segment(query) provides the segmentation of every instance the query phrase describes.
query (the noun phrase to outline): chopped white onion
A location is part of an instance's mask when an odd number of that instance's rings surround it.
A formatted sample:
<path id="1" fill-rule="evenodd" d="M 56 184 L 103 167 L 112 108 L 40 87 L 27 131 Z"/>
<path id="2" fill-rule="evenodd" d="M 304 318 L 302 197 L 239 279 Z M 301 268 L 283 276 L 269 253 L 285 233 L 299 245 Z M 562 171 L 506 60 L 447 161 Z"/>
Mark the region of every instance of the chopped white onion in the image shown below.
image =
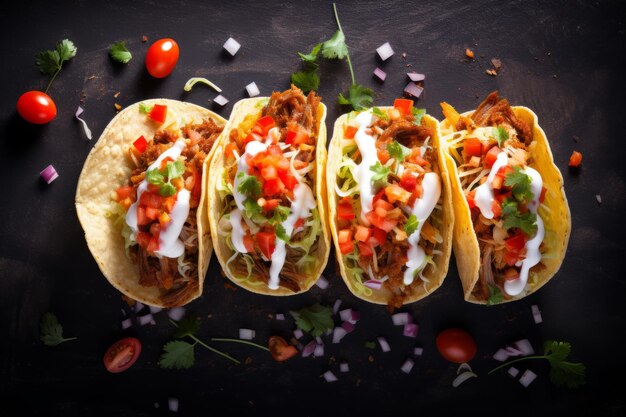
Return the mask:
<path id="1" fill-rule="evenodd" d="M 338 326 L 334 328 L 333 333 L 332 343 L 336 344 L 337 342 L 338 344 L 347 333 L 346 329 L 343 327 Z"/>
<path id="2" fill-rule="evenodd" d="M 508 369 L 508 374 L 512 376 L 514 379 L 519 374 L 519 370 L 516 368 L 512 366 Z"/>
<path id="3" fill-rule="evenodd" d="M 363 283 L 363 285 L 367 287 L 375 290 L 379 290 L 382 288 L 383 282 L 378 280 L 372 279 L 370 279 Z"/>
<path id="4" fill-rule="evenodd" d="M 168 317 L 175 321 L 179 321 L 185 316 L 186 312 L 185 308 L 183 307 L 174 307 L 168 311 Z"/>
<path id="5" fill-rule="evenodd" d="M 320 289 L 324 290 L 328 288 L 329 283 L 327 279 L 322 275 L 321 274 L 319 278 L 316 282 L 316 284 Z"/>
<path id="6" fill-rule="evenodd" d="M 423 354 L 423 347 L 415 347 L 414 350 L 414 355 L 417 356 L 422 356 Z"/>
<path id="7" fill-rule="evenodd" d="M 349 333 L 353 331 L 355 327 L 353 323 L 346 321 L 344 322 L 342 322 L 341 326 L 345 329 L 347 333 Z"/>
<path id="8" fill-rule="evenodd" d="M 383 352 L 387 352 L 391 351 L 391 348 L 389 344 L 384 337 L 378 337 L 377 339 L 380 346 Z"/>
<path id="9" fill-rule="evenodd" d="M 388 41 L 376 49 L 376 51 L 378 54 L 381 60 L 384 61 L 394 55 L 394 51 Z"/>
<path id="10" fill-rule="evenodd" d="M 148 315 L 140 316 L 138 318 L 139 324 L 142 326 L 148 324 L 153 321 L 153 317 L 152 314 L 146 314 Z"/>
<path id="11" fill-rule="evenodd" d="M 237 53 L 241 46 L 238 42 L 231 37 L 230 36 L 223 46 L 224 49 L 232 56 L 233 56 Z"/>
<path id="12" fill-rule="evenodd" d="M 338 379 L 334 374 L 332 371 L 328 370 L 323 375 L 323 376 L 327 383 L 328 382 L 334 382 L 338 380 Z"/>
<path id="13" fill-rule="evenodd" d="M 374 76 L 378 78 L 381 82 L 384 82 L 386 78 L 387 74 L 381 69 L 380 68 L 376 68 L 373 73 Z"/>
<path id="14" fill-rule="evenodd" d="M 352 320 L 352 309 L 344 309 L 339 312 L 340 318 L 343 321 L 348 321 Z"/>
<path id="15" fill-rule="evenodd" d="M 461 373 L 463 371 L 468 371 L 472 372 L 472 369 L 468 363 L 461 363 L 457 369 L 457 375 Z"/>
<path id="16" fill-rule="evenodd" d="M 296 339 L 300 339 L 304 335 L 302 330 L 301 329 L 297 329 L 293 331 L 293 335 Z"/>
<path id="17" fill-rule="evenodd" d="M 121 326 L 123 330 L 127 329 L 132 326 L 132 321 L 129 317 L 121 322 Z"/>
<path id="18" fill-rule="evenodd" d="M 349 366 L 347 362 L 343 362 L 341 363 L 340 364 L 340 372 L 345 373 L 349 372 Z"/>
<path id="19" fill-rule="evenodd" d="M 523 339 L 513 343 L 514 347 L 520 351 L 522 356 L 526 356 L 534 354 L 535 352 L 529 340 L 527 339 Z"/>
<path id="20" fill-rule="evenodd" d="M 424 89 L 413 82 L 409 82 L 405 88 L 404 87 L 404 92 L 411 96 L 416 97 L 414 98 L 419 98 L 422 93 Z"/>
<path id="21" fill-rule="evenodd" d="M 90 140 L 92 139 L 92 133 L 87 124 L 85 120 L 80 117 L 80 116 L 84 111 L 84 109 L 80 106 L 76 109 L 75 115 L 76 119 L 78 119 L 82 124 L 84 132 L 87 138 Z"/>
<path id="22" fill-rule="evenodd" d="M 536 379 L 537 375 L 532 371 L 527 369 L 522 375 L 519 380 L 520 384 L 521 384 L 525 387 L 527 387 Z"/>
<path id="23" fill-rule="evenodd" d="M 597 196 L 595 196 L 598 203 L 598 204 L 602 204 L 602 200 L 601 195 L 597 194 L 595 195 Z"/>
<path id="24" fill-rule="evenodd" d="M 394 314 L 391 317 L 394 325 L 397 326 L 403 326 L 409 323 L 412 323 L 412 319 L 408 312 L 402 312 Z"/>
<path id="25" fill-rule="evenodd" d="M 239 331 L 239 338 L 243 340 L 250 340 L 254 339 L 255 335 L 255 331 L 250 329 L 240 328 Z"/>
<path id="26" fill-rule="evenodd" d="M 152 314 L 155 314 L 163 310 L 161 307 L 151 306 L 149 306 L 149 309 Z"/>
<path id="27" fill-rule="evenodd" d="M 324 344 L 320 336 L 317 336 L 315 339 L 317 344 L 323 345 Z M 331 330 L 332 332 L 332 329 Z"/>
<path id="28" fill-rule="evenodd" d="M 228 99 L 221 95 L 217 95 L 212 101 L 222 107 L 226 105 L 229 101 Z"/>
<path id="29" fill-rule="evenodd" d="M 474 373 L 469 371 L 467 371 L 458 375 L 454 380 L 452 384 L 452 385 L 455 389 L 457 387 L 467 380 L 473 377 L 477 377 L 478 376 Z"/>
<path id="30" fill-rule="evenodd" d="M 316 357 L 320 357 L 324 356 L 324 345 L 322 344 L 317 344 L 314 349 L 313 354 Z"/>
<path id="31" fill-rule="evenodd" d="M 284 321 L 285 319 L 285 315 L 283 313 L 279 313 L 275 315 L 275 319 L 280 321 Z"/>
<path id="32" fill-rule="evenodd" d="M 493 359 L 502 362 L 506 361 L 509 357 L 510 356 L 507 350 L 501 348 L 493 355 Z"/>
<path id="33" fill-rule="evenodd" d="M 537 305 L 532 305 L 531 308 L 531 310 L 535 324 L 539 324 L 542 323 L 542 316 L 540 311 Z"/>
<path id="34" fill-rule="evenodd" d="M 314 352 L 317 345 L 318 344 L 314 341 L 312 341 L 307 344 L 307 346 L 306 344 L 302 350 L 302 357 L 306 357 L 310 356 Z"/>
<path id="35" fill-rule="evenodd" d="M 334 303 L 333 308 L 333 314 L 337 314 L 342 303 L 342 301 L 341 299 L 337 299 Z"/>
<path id="36" fill-rule="evenodd" d="M 402 372 L 409 374 L 411 371 L 414 365 L 414 361 L 411 359 L 406 359 L 406 360 L 401 367 Z"/>
<path id="37" fill-rule="evenodd" d="M 255 97 L 259 95 L 260 93 L 260 91 L 255 82 L 252 82 L 245 87 L 250 98 L 251 97 Z"/>
<path id="38" fill-rule="evenodd" d="M 137 301 L 136 300 L 134 307 L 134 311 L 135 313 L 139 313 L 145 306 L 141 302 Z"/>
<path id="39" fill-rule="evenodd" d="M 59 176 L 52 164 L 50 164 L 40 172 L 40 175 L 47 184 L 49 184 L 59 177 Z"/>
<path id="40" fill-rule="evenodd" d="M 168 407 L 169 411 L 174 412 L 178 412 L 179 406 L 179 400 L 176 398 L 171 397 L 169 398 L 168 399 Z"/>
<path id="41" fill-rule="evenodd" d="M 409 72 L 411 73 L 407 73 L 407 76 L 412 80 L 410 81 L 417 82 L 424 81 L 425 79 L 425 75 L 414 72 Z"/>
<path id="42" fill-rule="evenodd" d="M 403 334 L 405 336 L 414 338 L 417 336 L 418 332 L 418 325 L 413 323 L 408 323 L 404 325 Z"/>
<path id="43" fill-rule="evenodd" d="M 522 351 L 513 346 L 506 346 L 504 349 L 508 356 L 520 356 L 522 355 Z"/>

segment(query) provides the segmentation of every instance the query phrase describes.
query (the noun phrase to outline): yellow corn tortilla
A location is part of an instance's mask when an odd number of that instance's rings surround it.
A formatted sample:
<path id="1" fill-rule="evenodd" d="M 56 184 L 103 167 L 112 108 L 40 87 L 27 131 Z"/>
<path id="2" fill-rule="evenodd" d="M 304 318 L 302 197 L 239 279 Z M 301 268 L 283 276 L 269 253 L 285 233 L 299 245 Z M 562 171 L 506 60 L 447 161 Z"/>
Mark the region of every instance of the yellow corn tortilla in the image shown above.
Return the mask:
<path id="1" fill-rule="evenodd" d="M 327 156 L 326 145 L 327 136 L 325 123 L 326 113 L 326 106 L 320 102 L 317 110 L 318 134 L 316 145 L 315 167 L 312 175 L 315 179 L 315 193 L 320 220 L 322 233 L 319 237 L 319 246 L 316 254 L 316 268 L 305 283 L 301 283 L 301 291 L 295 292 L 281 286 L 275 290 L 268 289 L 267 279 L 263 280 L 255 279 L 254 270 L 249 278 L 236 276 L 229 268 L 228 261 L 235 252 L 229 248 L 225 238 L 216 232 L 212 236 L 215 253 L 225 275 L 235 284 L 245 289 L 258 294 L 277 296 L 287 296 L 300 294 L 309 290 L 316 282 L 327 264 L 330 250 L 330 240 L 326 216 L 326 202 L 325 169 Z M 222 180 L 224 173 L 224 148 L 229 142 L 230 132 L 238 127 L 247 116 L 259 114 L 268 101 L 270 97 L 256 97 L 258 98 L 243 99 L 236 103 L 232 110 L 230 118 L 215 148 L 215 153 L 210 168 L 210 175 L 207 194 L 208 204 L 209 222 L 212 230 L 217 231 L 219 220 L 224 210 L 224 203 L 218 190 L 218 185 Z"/>
<path id="2" fill-rule="evenodd" d="M 413 303 L 427 296 L 441 286 L 448 270 L 449 259 L 451 255 L 454 218 L 450 193 L 450 177 L 446 166 L 442 147 L 440 143 L 439 124 L 437 120 L 428 115 L 424 115 L 422 119 L 424 125 L 435 132 L 431 140 L 431 146 L 437 150 L 437 161 L 442 184 L 441 202 L 443 209 L 442 225 L 439 231 L 444 239 L 439 249 L 443 254 L 434 256 L 435 268 L 429 267 L 425 275 L 430 282 L 421 284 L 417 278 L 412 285 L 419 285 L 419 290 L 415 291 L 411 296 L 404 299 L 404 304 Z M 327 167 L 327 187 L 330 228 L 335 245 L 335 253 L 340 269 L 341 275 L 348 288 L 355 296 L 366 301 L 377 304 L 388 304 L 391 294 L 384 286 L 379 290 L 373 290 L 355 282 L 348 272 L 345 259 L 341 252 L 338 242 L 338 232 L 336 224 L 338 195 L 336 195 L 335 188 L 336 179 L 342 159 L 342 142 L 345 128 L 349 123 L 349 114 L 345 114 L 336 120 L 333 135 L 329 147 L 329 153 Z M 362 282 L 369 280 L 366 271 Z M 389 109 L 393 107 L 378 107 L 382 109 Z"/>
<path id="3" fill-rule="evenodd" d="M 538 116 L 528 108 L 521 106 L 511 106 L 513 111 L 517 117 L 525 121 L 531 127 L 533 139 L 528 148 L 530 159 L 529 165 L 541 174 L 544 185 L 548 190 L 543 203 L 549 210 L 540 207 L 539 212 L 544 222 L 546 233 L 543 244 L 548 246 L 546 251 L 551 257 L 541 259 L 546 268 L 538 272 L 530 270 L 528 283 L 525 290 L 517 296 L 501 301 L 506 302 L 518 300 L 536 291 L 543 286 L 556 274 L 564 259 L 571 229 L 571 216 L 563 186 L 563 179 L 558 168 L 554 163 L 552 153 L 545 133 L 538 123 Z M 481 304 L 488 303 L 472 296 L 472 292 L 479 279 L 479 272 L 481 256 L 478 240 L 473 228 L 470 209 L 463 192 L 456 164 L 447 147 L 445 153 L 449 171 L 451 175 L 452 193 L 455 215 L 454 240 L 453 245 L 457 266 L 464 290 L 465 301 Z M 445 119 L 441 124 L 441 131 L 444 135 L 444 140 L 452 140 L 454 127 Z M 471 117 L 473 110 L 460 115 L 466 117 Z M 554 232 L 553 238 L 548 239 L 548 231 Z"/>
<path id="4" fill-rule="evenodd" d="M 118 113 L 109 123 L 86 159 L 78 181 L 75 202 L 78 218 L 83 228 L 89 249 L 106 279 L 117 289 L 128 297 L 153 306 L 164 307 L 158 287 L 146 287 L 139 284 L 139 273 L 136 265 L 126 256 L 124 239 L 119 228 L 114 225 L 115 217 L 111 215 L 112 201 L 116 189 L 126 184 L 133 168 L 132 162 L 128 156 L 128 149 L 137 138 L 142 135 L 149 140 L 153 137 L 156 131 L 166 128 L 179 128 L 188 123 L 199 123 L 210 116 L 218 126 L 223 126 L 226 122 L 222 117 L 204 108 L 193 104 L 167 99 L 150 99 L 131 105 Z M 197 212 L 198 238 L 199 249 L 198 260 L 198 291 L 179 305 L 185 304 L 201 295 L 204 278 L 210 260 L 212 249 L 207 215 L 205 194 L 209 163 L 216 146 L 214 146 L 203 164 L 203 191 Z M 139 104 L 151 105 L 158 104 L 167 105 L 167 117 L 163 124 L 155 123 L 139 110 Z"/>

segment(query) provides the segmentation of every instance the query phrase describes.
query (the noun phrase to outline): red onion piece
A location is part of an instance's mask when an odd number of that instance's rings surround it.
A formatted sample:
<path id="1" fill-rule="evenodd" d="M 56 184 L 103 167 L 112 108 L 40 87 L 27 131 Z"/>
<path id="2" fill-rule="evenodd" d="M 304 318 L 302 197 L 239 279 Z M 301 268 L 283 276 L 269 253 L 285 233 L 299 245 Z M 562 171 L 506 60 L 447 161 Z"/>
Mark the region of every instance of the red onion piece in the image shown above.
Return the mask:
<path id="1" fill-rule="evenodd" d="M 293 331 L 293 334 L 296 339 L 301 339 L 299 338 L 303 337 L 303 331 L 301 329 L 297 329 Z"/>
<path id="2" fill-rule="evenodd" d="M 381 69 L 380 68 L 376 68 L 373 73 L 374 76 L 378 78 L 381 82 L 384 82 L 386 78 L 387 74 Z"/>
<path id="3" fill-rule="evenodd" d="M 168 407 L 169 411 L 174 412 L 178 412 L 179 406 L 179 400 L 176 398 L 171 397 L 169 398 L 168 399 Z"/>
<path id="4" fill-rule="evenodd" d="M 237 53 L 241 46 L 238 42 L 231 37 L 230 36 L 223 46 L 224 49 L 232 56 L 233 56 Z"/>
<path id="5" fill-rule="evenodd" d="M 134 307 L 134 311 L 135 313 L 139 313 L 145 306 L 141 302 L 137 301 L 136 300 Z"/>
<path id="6" fill-rule="evenodd" d="M 532 305 L 531 308 L 531 310 L 535 324 L 539 324 L 542 323 L 542 316 L 540 311 L 537 305 Z"/>
<path id="7" fill-rule="evenodd" d="M 334 382 L 338 380 L 338 379 L 334 374 L 333 372 L 329 370 L 324 373 L 323 376 L 327 383 L 328 382 Z"/>
<path id="8" fill-rule="evenodd" d="M 602 204 L 602 199 L 601 195 L 597 194 L 596 195 L 596 202 L 597 200 L 598 204 Z"/>
<path id="9" fill-rule="evenodd" d="M 59 177 L 59 176 L 53 165 L 50 164 L 40 172 L 40 175 L 47 184 L 49 184 Z"/>
<path id="10" fill-rule="evenodd" d="M 316 282 L 316 284 L 320 289 L 324 290 L 328 288 L 329 284 L 328 280 L 327 280 L 322 274 Z"/>
<path id="11" fill-rule="evenodd" d="M 324 356 L 324 345 L 322 344 L 317 344 L 313 352 L 314 357 L 320 357 Z"/>
<path id="12" fill-rule="evenodd" d="M 333 308 L 333 314 L 337 314 L 342 303 L 342 301 L 341 299 L 337 299 L 334 303 Z"/>
<path id="13" fill-rule="evenodd" d="M 382 287 L 383 283 L 382 281 L 374 280 L 368 280 L 364 282 L 363 285 L 369 288 L 376 290 L 380 290 Z"/>
<path id="14" fill-rule="evenodd" d="M 377 339 L 381 348 L 383 352 L 387 352 L 391 351 L 390 345 L 388 343 L 384 337 L 378 337 Z"/>
<path id="15" fill-rule="evenodd" d="M 391 317 L 394 325 L 397 326 L 403 326 L 409 323 L 412 323 L 412 319 L 408 312 L 402 312 L 394 314 Z"/>
<path id="16" fill-rule="evenodd" d="M 414 361 L 411 359 L 406 359 L 406 360 L 401 367 L 402 372 L 409 374 L 411 371 L 414 365 Z"/>
<path id="17" fill-rule="evenodd" d="M 535 352 L 531 344 L 528 339 L 523 339 L 516 342 L 514 342 L 513 346 L 519 351 L 520 351 L 522 356 L 526 356 L 534 354 Z"/>
<path id="18" fill-rule="evenodd" d="M 350 320 L 346 320 L 353 324 L 357 324 L 355 323 L 358 322 L 360 318 L 360 312 L 356 311 L 357 310 L 352 310 L 351 312 L 351 316 Z"/>
<path id="19" fill-rule="evenodd" d="M 469 370 L 458 375 L 454 380 L 452 384 L 452 385 L 455 389 L 457 387 L 467 380 L 473 377 L 477 377 L 477 375 Z"/>
<path id="20" fill-rule="evenodd" d="M 283 313 L 279 313 L 275 315 L 275 319 L 279 321 L 284 321 L 285 319 L 285 315 Z"/>
<path id="21" fill-rule="evenodd" d="M 414 350 L 414 355 L 417 356 L 422 356 L 423 354 L 423 347 L 415 347 Z"/>
<path id="22" fill-rule="evenodd" d="M 302 350 L 302 357 L 307 357 L 314 353 L 317 344 L 314 340 L 305 345 L 304 348 Z"/>
<path id="23" fill-rule="evenodd" d="M 121 322 L 121 326 L 123 330 L 130 328 L 132 325 L 132 321 L 129 317 Z"/>
<path id="24" fill-rule="evenodd" d="M 86 137 L 90 140 L 92 139 L 92 133 L 87 124 L 85 120 L 80 117 L 80 116 L 84 111 L 84 109 L 80 106 L 76 109 L 75 115 L 76 119 L 77 119 L 82 123 L 84 134 L 85 132 Z"/>
<path id="25" fill-rule="evenodd" d="M 388 41 L 376 49 L 376 51 L 378 54 L 381 60 L 384 61 L 394 55 L 394 51 Z"/>
<path id="26" fill-rule="evenodd" d="M 340 372 L 345 373 L 349 372 L 349 366 L 347 362 L 341 362 L 340 365 Z"/>
<path id="27" fill-rule="evenodd" d="M 523 352 L 513 346 L 506 346 L 504 349 L 508 356 L 521 356 Z"/>
<path id="28" fill-rule="evenodd" d="M 422 93 L 424 89 L 413 82 L 409 82 L 405 88 L 404 87 L 404 92 L 410 96 L 417 98 L 419 98 Z"/>
<path id="29" fill-rule="evenodd" d="M 254 339 L 255 335 L 255 331 L 251 329 L 240 328 L 239 331 L 239 338 L 243 340 L 250 340 Z"/>
<path id="30" fill-rule="evenodd" d="M 185 308 L 183 307 L 174 307 L 168 311 L 168 317 L 175 321 L 179 321 L 185 316 L 186 312 Z"/>
<path id="31" fill-rule="evenodd" d="M 149 309 L 151 314 L 155 314 L 163 310 L 163 308 L 154 306 L 149 306 Z"/>
<path id="32" fill-rule="evenodd" d="M 228 99 L 221 95 L 217 95 L 212 101 L 222 107 L 226 105 L 229 101 Z"/>
<path id="33" fill-rule="evenodd" d="M 405 336 L 414 338 L 417 336 L 418 330 L 418 324 L 408 323 L 404 325 L 403 334 Z"/>
<path id="34" fill-rule="evenodd" d="M 344 328 L 347 333 L 349 333 L 353 331 L 355 327 L 354 324 L 351 323 L 346 321 L 347 322 L 342 322 L 341 326 Z"/>
<path id="35" fill-rule="evenodd" d="M 519 374 L 519 370 L 516 368 L 512 366 L 508 369 L 508 374 L 512 376 L 514 379 Z"/>
<path id="36" fill-rule="evenodd" d="M 520 384 L 521 384 L 525 387 L 527 387 L 536 379 L 537 375 L 532 371 L 527 369 L 522 375 L 519 380 Z"/>
<path id="37" fill-rule="evenodd" d="M 341 340 L 347 333 L 346 329 L 342 327 L 335 327 L 333 331 L 333 334 L 332 343 L 336 344 L 340 342 Z"/>
<path id="38" fill-rule="evenodd" d="M 506 361 L 509 357 L 510 356 L 507 350 L 501 348 L 493 355 L 493 359 L 502 362 Z"/>
<path id="39" fill-rule="evenodd" d="M 317 344 L 323 345 L 324 344 L 320 336 L 317 336 L 315 339 Z M 332 330 L 331 331 L 332 333 Z"/>
<path id="40" fill-rule="evenodd" d="M 345 309 L 339 312 L 340 318 L 343 321 L 348 321 L 352 320 L 352 309 Z"/>
<path id="41" fill-rule="evenodd" d="M 407 76 L 412 80 L 410 81 L 417 82 L 424 81 L 425 79 L 425 75 L 414 72 L 409 72 L 411 73 L 407 73 Z"/>
<path id="42" fill-rule="evenodd" d="M 246 89 L 249 96 L 250 97 L 254 97 L 259 95 L 260 93 L 260 91 L 255 82 L 249 83 L 251 84 L 246 85 Z"/>
<path id="43" fill-rule="evenodd" d="M 146 315 L 137 317 L 140 325 L 143 326 L 150 323 L 152 320 L 153 322 L 153 318 L 152 314 L 148 314 Z"/>

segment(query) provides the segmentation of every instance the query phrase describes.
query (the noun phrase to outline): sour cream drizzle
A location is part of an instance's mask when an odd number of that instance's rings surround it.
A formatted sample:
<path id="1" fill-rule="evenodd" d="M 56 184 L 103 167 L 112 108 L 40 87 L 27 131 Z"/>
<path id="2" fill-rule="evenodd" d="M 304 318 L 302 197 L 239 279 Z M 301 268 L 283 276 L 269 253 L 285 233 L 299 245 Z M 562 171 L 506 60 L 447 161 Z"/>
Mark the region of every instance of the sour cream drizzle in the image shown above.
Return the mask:
<path id="1" fill-rule="evenodd" d="M 416 216 L 418 223 L 417 229 L 408 237 L 409 247 L 407 254 L 408 259 L 407 268 L 404 273 L 404 284 L 409 285 L 413 282 L 415 273 L 419 267 L 423 264 L 426 256 L 424 251 L 418 244 L 420 238 L 420 234 L 425 221 L 428 219 L 439 199 L 441 194 L 441 186 L 438 175 L 434 172 L 430 172 L 425 174 L 422 181 L 423 193 L 422 198 L 416 200 L 412 209 L 412 214 Z"/>
<path id="2" fill-rule="evenodd" d="M 355 140 L 360 152 L 362 160 L 358 165 L 354 173 L 354 180 L 358 183 L 361 205 L 361 222 L 368 227 L 370 223 L 364 215 L 372 210 L 372 202 L 374 194 L 372 187 L 372 177 L 375 173 L 369 169 L 378 162 L 378 158 L 375 143 L 375 138 L 365 131 L 373 124 L 373 115 L 370 111 L 359 113 L 355 120 L 359 126 L 355 136 Z"/>
<path id="3" fill-rule="evenodd" d="M 165 229 L 161 230 L 159 237 L 159 249 L 154 253 L 158 256 L 163 256 L 171 258 L 177 258 L 184 254 L 184 243 L 178 238 L 189 213 L 189 204 L 190 194 L 188 190 L 183 189 L 178 192 L 176 202 L 169 214 L 171 219 Z M 137 188 L 137 199 L 129 208 L 126 214 L 126 222 L 133 232 L 133 238 L 139 230 L 137 223 L 137 209 L 141 196 L 148 188 L 148 182 L 144 179 Z M 155 169 L 160 169 L 161 162 L 168 157 L 175 160 L 180 156 L 186 145 L 184 139 L 179 139 L 168 149 L 161 154 L 154 163 L 147 168 L 146 172 Z"/>
<path id="4" fill-rule="evenodd" d="M 231 211 L 230 216 L 230 222 L 232 227 L 231 240 L 236 250 L 241 253 L 247 253 L 247 250 L 243 242 L 244 234 L 244 230 L 241 225 L 242 215 L 241 211 L 238 208 Z"/>
<path id="5" fill-rule="evenodd" d="M 478 187 L 477 186 L 474 199 L 477 206 L 480 210 L 483 216 L 488 219 L 492 219 L 494 216 L 492 209 L 494 198 L 493 185 L 493 181 L 500 168 L 507 166 L 508 162 L 508 155 L 504 152 L 500 152 L 497 156 L 497 158 L 493 165 L 486 181 Z"/>

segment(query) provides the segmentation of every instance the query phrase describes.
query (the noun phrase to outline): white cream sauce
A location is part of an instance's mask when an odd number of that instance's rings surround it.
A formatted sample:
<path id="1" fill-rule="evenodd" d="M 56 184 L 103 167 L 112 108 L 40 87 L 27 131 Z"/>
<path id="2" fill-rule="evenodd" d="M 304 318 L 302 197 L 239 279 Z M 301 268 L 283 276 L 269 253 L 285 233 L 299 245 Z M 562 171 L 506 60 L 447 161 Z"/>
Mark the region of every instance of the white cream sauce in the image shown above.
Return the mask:
<path id="1" fill-rule="evenodd" d="M 501 168 L 507 166 L 508 162 L 508 155 L 504 152 L 500 152 L 497 156 L 497 158 L 493 165 L 486 181 L 478 187 L 477 186 L 474 198 L 476 205 L 480 210 L 483 216 L 488 219 L 492 219 L 494 216 L 492 209 L 494 198 L 493 185 L 493 181 L 496 175 Z"/>
<path id="2" fill-rule="evenodd" d="M 375 143 L 375 138 L 368 133 L 368 129 L 374 121 L 374 117 L 370 110 L 359 114 L 355 119 L 359 127 L 355 135 L 355 141 L 361 154 L 361 161 L 358 165 L 354 173 L 354 180 L 358 183 L 361 205 L 361 222 L 368 227 L 370 224 L 365 215 L 372 210 L 372 201 L 374 196 L 372 184 L 372 177 L 375 173 L 369 169 L 378 162 L 378 158 Z"/>

